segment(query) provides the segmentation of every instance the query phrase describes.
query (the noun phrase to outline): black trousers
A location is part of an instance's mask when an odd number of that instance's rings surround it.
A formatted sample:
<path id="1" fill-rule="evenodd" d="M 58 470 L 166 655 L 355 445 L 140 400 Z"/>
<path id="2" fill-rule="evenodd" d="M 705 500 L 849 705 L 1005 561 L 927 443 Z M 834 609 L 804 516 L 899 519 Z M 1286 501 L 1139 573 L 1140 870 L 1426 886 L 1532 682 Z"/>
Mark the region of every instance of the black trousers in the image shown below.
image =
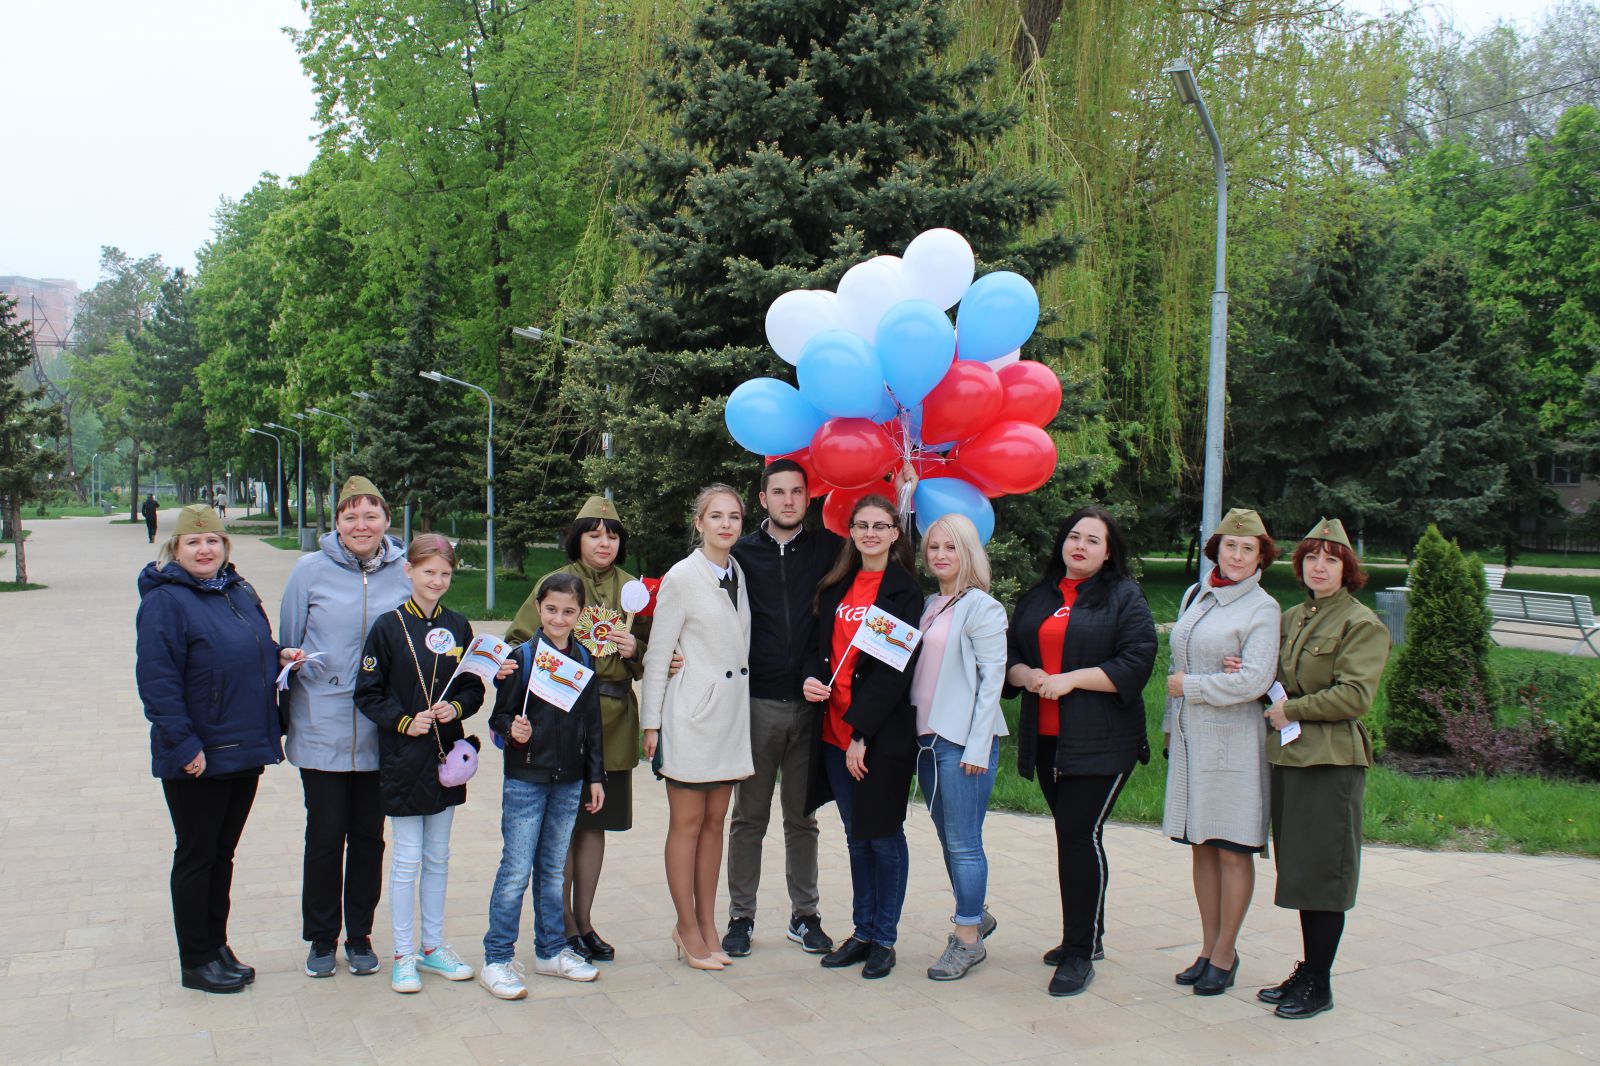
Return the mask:
<path id="1" fill-rule="evenodd" d="M 193 968 L 214 960 L 219 949 L 226 944 L 234 854 L 252 806 L 260 780 L 259 773 L 221 779 L 162 779 L 163 791 L 176 834 L 170 884 L 175 928 L 182 967 Z"/>
<path id="2" fill-rule="evenodd" d="M 303 938 L 308 941 L 338 942 L 341 926 L 349 938 L 370 936 L 381 889 L 384 818 L 381 807 L 378 772 L 335 772 L 301 769 L 301 773 L 307 817 L 302 897 Z"/>
<path id="3" fill-rule="evenodd" d="M 1053 815 L 1058 851 L 1058 872 L 1063 918 L 1063 943 L 1065 957 L 1090 959 L 1104 934 L 1105 899 L 1110 870 L 1103 846 L 1103 828 L 1126 781 L 1127 775 L 1055 775 L 1056 737 L 1040 736 L 1037 744 L 1036 773 L 1042 793 Z"/>

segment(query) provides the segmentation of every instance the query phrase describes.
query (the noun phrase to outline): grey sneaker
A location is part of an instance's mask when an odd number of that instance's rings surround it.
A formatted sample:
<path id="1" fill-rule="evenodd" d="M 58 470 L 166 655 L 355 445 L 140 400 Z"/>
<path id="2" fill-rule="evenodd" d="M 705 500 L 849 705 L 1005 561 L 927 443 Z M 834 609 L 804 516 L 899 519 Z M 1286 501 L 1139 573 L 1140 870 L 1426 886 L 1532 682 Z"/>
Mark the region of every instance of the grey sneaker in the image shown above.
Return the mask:
<path id="1" fill-rule="evenodd" d="M 946 948 L 940 958 L 927 972 L 930 979 L 938 981 L 950 981 L 962 978 L 973 967 L 985 960 L 987 953 L 981 939 L 976 943 L 971 945 L 964 944 L 956 935 L 952 934 L 948 937 Z"/>
<path id="2" fill-rule="evenodd" d="M 371 945 L 370 937 L 350 937 L 345 943 L 345 953 L 350 972 L 355 975 L 370 975 L 378 972 L 380 968 L 379 960 Z"/>
<path id="3" fill-rule="evenodd" d="M 314 978 L 324 978 L 333 976 L 336 968 L 336 943 L 327 941 L 314 941 L 309 950 L 305 966 L 306 976 Z"/>
<path id="4" fill-rule="evenodd" d="M 986 906 L 982 913 L 979 929 L 980 933 L 980 939 L 985 940 L 989 938 L 997 928 L 998 923 Z"/>

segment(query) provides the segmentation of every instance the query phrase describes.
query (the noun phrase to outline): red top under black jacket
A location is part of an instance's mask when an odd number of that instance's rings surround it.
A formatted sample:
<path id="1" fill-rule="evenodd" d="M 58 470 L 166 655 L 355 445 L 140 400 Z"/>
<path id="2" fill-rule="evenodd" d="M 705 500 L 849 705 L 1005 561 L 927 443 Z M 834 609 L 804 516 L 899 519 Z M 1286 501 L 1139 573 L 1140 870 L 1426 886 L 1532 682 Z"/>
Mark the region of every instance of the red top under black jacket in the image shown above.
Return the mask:
<path id="1" fill-rule="evenodd" d="M 1129 772 L 1147 743 L 1143 690 L 1153 671 L 1157 643 L 1153 618 L 1139 586 L 1130 579 L 1112 578 L 1103 572 L 1080 585 L 1062 650 L 1061 672 L 1100 666 L 1118 690 L 1112 693 L 1075 689 L 1061 701 L 1056 767 L 1064 775 L 1111 775 Z M 1008 670 L 1018 664 L 1043 669 L 1038 639 L 1039 627 L 1061 605 L 1061 592 L 1055 584 L 1031 588 L 1016 603 L 1008 633 Z M 1007 683 L 1003 695 L 1008 698 L 1021 692 L 1021 713 L 1017 734 L 1019 774 L 1027 778 L 1033 777 L 1038 729 L 1039 697 Z"/>
<path id="2" fill-rule="evenodd" d="M 859 840 L 893 835 L 903 824 L 916 756 L 916 711 L 907 698 L 920 647 L 902 672 L 871 656 L 857 652 L 851 655 L 851 703 L 843 722 L 866 743 L 867 778 L 856 783 L 852 835 Z M 887 567 L 873 605 L 915 626 L 920 620 L 925 599 L 914 578 L 893 561 Z M 853 581 L 853 576 L 821 592 L 818 606 L 816 642 L 807 675 L 825 684 L 833 673 L 833 632 L 835 611 Z M 822 735 L 827 703 L 813 703 L 815 715 L 807 804 L 808 813 L 834 798 L 823 768 Z"/>

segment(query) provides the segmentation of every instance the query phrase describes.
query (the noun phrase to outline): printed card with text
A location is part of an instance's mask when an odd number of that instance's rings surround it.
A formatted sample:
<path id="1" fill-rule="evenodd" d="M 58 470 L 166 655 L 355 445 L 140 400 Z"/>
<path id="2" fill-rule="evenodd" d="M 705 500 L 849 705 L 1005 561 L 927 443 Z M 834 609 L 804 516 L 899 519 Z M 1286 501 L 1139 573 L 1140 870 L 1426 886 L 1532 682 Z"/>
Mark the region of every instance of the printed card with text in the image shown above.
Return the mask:
<path id="1" fill-rule="evenodd" d="M 530 693 L 565 711 L 570 711 L 593 677 L 593 671 L 578 661 L 560 653 L 541 639 L 534 649 L 533 666 L 529 676 L 528 689 Z"/>
<path id="2" fill-rule="evenodd" d="M 921 631 L 873 604 L 865 614 L 851 645 L 900 671 L 904 671 L 921 638 Z"/>

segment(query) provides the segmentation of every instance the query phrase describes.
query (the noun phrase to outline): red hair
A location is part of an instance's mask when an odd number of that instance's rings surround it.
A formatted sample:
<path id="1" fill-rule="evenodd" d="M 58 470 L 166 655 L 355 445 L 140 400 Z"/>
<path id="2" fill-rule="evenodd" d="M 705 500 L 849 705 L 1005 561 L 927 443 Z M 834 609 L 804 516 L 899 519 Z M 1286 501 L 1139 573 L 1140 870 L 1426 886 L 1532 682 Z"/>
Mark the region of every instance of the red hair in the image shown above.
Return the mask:
<path id="1" fill-rule="evenodd" d="M 1367 582 L 1367 576 L 1355 554 L 1348 548 L 1336 542 L 1308 537 L 1299 543 L 1292 556 L 1292 567 L 1297 581 L 1305 588 L 1302 570 L 1303 558 L 1315 551 L 1338 558 L 1342 564 L 1342 583 L 1345 589 L 1354 592 L 1364 587 Z"/>

